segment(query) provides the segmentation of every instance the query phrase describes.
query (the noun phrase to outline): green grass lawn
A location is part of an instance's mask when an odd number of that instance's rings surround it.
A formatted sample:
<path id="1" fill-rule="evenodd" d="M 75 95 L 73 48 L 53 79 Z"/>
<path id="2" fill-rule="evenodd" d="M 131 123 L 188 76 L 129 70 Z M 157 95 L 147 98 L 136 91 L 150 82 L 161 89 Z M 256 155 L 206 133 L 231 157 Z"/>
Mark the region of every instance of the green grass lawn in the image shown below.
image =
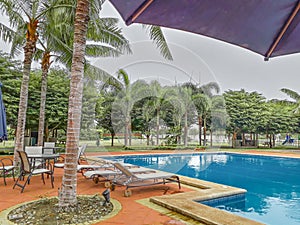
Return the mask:
<path id="1" fill-rule="evenodd" d="M 145 139 L 132 139 L 132 145 L 124 149 L 124 144 L 123 139 L 115 139 L 113 148 L 110 140 L 101 140 L 98 147 L 95 140 L 89 141 L 91 140 L 81 140 L 79 144 L 87 144 L 88 146 L 85 152 L 111 152 L 130 151 L 134 151 L 169 150 L 179 150 L 177 151 L 186 150 L 193 150 L 197 146 L 197 142 L 191 143 L 187 148 L 182 145 L 177 145 L 163 146 L 165 145 L 157 146 L 153 145 L 147 146 Z M 14 143 L 11 139 L 10 141 L 5 141 L 0 143 L 0 154 L 2 155 L 13 154 L 14 147 Z M 300 148 L 296 145 L 282 145 L 280 144 L 271 149 L 260 144 L 259 150 L 295 150 Z M 213 149 L 209 146 L 205 147 L 208 149 L 221 150 L 235 150 L 240 151 L 244 149 L 246 150 L 253 149 L 258 149 L 256 148 L 249 148 L 233 149 L 226 143 L 218 144 L 213 145 Z"/>

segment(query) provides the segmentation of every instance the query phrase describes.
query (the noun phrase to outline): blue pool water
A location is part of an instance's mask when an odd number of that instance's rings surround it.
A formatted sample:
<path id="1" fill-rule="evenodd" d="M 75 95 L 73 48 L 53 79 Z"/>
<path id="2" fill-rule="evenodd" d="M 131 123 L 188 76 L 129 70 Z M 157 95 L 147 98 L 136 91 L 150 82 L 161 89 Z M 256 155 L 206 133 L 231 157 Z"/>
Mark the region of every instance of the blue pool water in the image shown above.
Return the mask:
<path id="1" fill-rule="evenodd" d="M 246 189 L 247 193 L 242 201 L 227 205 L 220 206 L 218 207 L 241 216 L 267 224 L 274 225 L 300 225 L 300 159 L 247 155 L 228 153 L 217 153 L 215 154 L 187 154 L 165 155 L 153 155 L 113 157 L 113 160 L 129 163 L 150 168 L 176 173 L 182 175 L 227 185 Z"/>

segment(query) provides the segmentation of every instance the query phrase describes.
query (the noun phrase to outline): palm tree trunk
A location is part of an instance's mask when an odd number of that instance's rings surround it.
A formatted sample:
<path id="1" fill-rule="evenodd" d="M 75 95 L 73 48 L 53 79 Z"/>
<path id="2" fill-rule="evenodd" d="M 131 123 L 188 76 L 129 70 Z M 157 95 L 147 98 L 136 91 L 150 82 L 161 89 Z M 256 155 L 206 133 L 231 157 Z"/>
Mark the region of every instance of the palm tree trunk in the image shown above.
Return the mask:
<path id="1" fill-rule="evenodd" d="M 83 90 L 83 82 L 85 59 L 86 36 L 89 17 L 89 0 L 78 0 L 76 10 L 74 26 L 74 35 L 73 54 L 71 71 L 70 92 L 69 100 L 68 119 L 65 163 L 64 172 L 61 189 L 59 195 L 59 205 L 60 209 L 67 209 L 77 204 L 77 197 L 76 199 L 77 191 L 77 158 L 79 147 L 80 124 L 81 120 L 81 114 Z"/>
<path id="2" fill-rule="evenodd" d="M 212 147 L 213 146 L 213 142 L 212 129 L 210 129 L 210 146 Z"/>
<path id="3" fill-rule="evenodd" d="M 244 147 L 246 145 L 245 140 L 245 133 L 243 131 L 242 136 L 242 143 Z"/>
<path id="4" fill-rule="evenodd" d="M 47 52 L 44 52 L 42 63 L 42 70 L 41 89 L 41 93 L 40 112 L 39 119 L 38 138 L 38 146 L 43 146 L 44 136 L 45 116 L 46 97 L 47 89 L 47 78 L 50 65 L 50 52 L 46 51 Z"/>
<path id="5" fill-rule="evenodd" d="M 160 118 L 159 115 L 159 111 L 157 110 L 156 125 L 156 146 L 160 145 L 159 144 L 159 124 L 160 126 L 159 122 Z"/>
<path id="6" fill-rule="evenodd" d="M 125 147 L 128 146 L 128 131 L 129 133 L 128 128 L 128 122 L 126 117 L 125 125 L 124 140 L 124 145 Z"/>
<path id="7" fill-rule="evenodd" d="M 232 148 L 236 148 L 236 141 L 237 135 L 236 131 L 233 131 L 232 142 Z"/>
<path id="8" fill-rule="evenodd" d="M 201 147 L 202 143 L 202 116 L 199 115 L 198 117 L 198 121 L 199 133 L 199 144 Z"/>
<path id="9" fill-rule="evenodd" d="M 129 142 L 129 146 L 133 145 L 132 144 L 132 132 L 131 119 L 129 120 L 128 129 Z"/>
<path id="10" fill-rule="evenodd" d="M 204 146 L 206 146 L 206 119 L 204 119 L 204 127 L 203 131 L 204 137 Z"/>
<path id="11" fill-rule="evenodd" d="M 49 139 L 49 125 L 48 121 L 45 121 L 45 131 L 44 129 L 45 136 L 45 140 L 48 141 Z"/>
<path id="12" fill-rule="evenodd" d="M 115 134 L 113 132 L 111 135 L 111 145 L 113 148 L 114 144 L 114 140 Z"/>
<path id="13" fill-rule="evenodd" d="M 188 144 L 188 139 L 187 141 L 188 137 L 188 132 L 187 117 L 188 117 L 187 112 L 185 112 L 185 116 L 184 127 L 184 146 L 186 147 Z"/>
<path id="14" fill-rule="evenodd" d="M 14 155 L 14 164 L 16 165 L 18 161 L 17 151 L 23 151 L 24 149 L 24 138 L 25 132 L 26 118 L 26 114 L 28 102 L 28 88 L 30 76 L 31 67 L 34 51 L 35 53 L 36 46 L 37 36 L 33 36 L 33 38 L 29 37 L 27 37 L 26 46 L 25 44 L 24 51 L 23 73 L 22 83 L 21 85 L 20 98 L 18 116 L 17 129 L 15 142 Z"/>
<path id="15" fill-rule="evenodd" d="M 151 145 L 150 144 L 150 135 L 148 133 L 146 136 L 147 142 L 147 146 Z"/>

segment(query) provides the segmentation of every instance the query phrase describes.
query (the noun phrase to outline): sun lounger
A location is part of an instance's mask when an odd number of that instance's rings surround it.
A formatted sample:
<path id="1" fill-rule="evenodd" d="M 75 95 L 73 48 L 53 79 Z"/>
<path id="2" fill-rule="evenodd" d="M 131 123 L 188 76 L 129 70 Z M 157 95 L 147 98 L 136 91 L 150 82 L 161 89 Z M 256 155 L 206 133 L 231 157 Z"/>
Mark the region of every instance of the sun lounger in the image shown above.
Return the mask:
<path id="1" fill-rule="evenodd" d="M 114 165 L 117 169 L 121 171 L 123 173 L 120 175 L 116 175 L 113 181 L 114 186 L 115 185 L 121 185 L 126 186 L 125 195 L 125 196 L 129 196 L 131 195 L 131 191 L 127 189 L 134 187 L 147 186 L 160 184 L 164 184 L 172 182 L 174 182 L 178 183 L 179 189 L 181 188 L 179 176 L 176 175 L 171 173 L 158 171 L 159 172 L 147 173 L 134 173 L 130 171 L 130 170 L 119 163 L 115 163 Z"/>
<path id="2" fill-rule="evenodd" d="M 105 186 L 108 187 L 110 186 L 110 181 L 111 181 L 118 175 L 122 175 L 122 173 L 120 170 L 116 169 L 113 168 L 115 167 L 103 167 L 102 169 L 98 170 L 92 170 L 84 172 L 83 174 L 87 179 L 91 179 L 96 183 L 100 182 L 109 182 L 109 184 L 107 183 L 105 183 Z M 132 173 L 153 173 L 156 171 L 154 170 L 142 167 L 131 167 L 127 169 Z"/>

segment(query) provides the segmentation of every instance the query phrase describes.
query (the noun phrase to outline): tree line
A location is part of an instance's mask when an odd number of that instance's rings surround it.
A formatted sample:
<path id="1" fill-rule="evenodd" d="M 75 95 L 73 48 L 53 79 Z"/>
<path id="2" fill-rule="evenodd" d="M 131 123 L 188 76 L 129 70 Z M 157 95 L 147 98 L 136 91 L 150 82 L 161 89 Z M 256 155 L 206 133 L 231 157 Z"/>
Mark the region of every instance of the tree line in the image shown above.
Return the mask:
<path id="1" fill-rule="evenodd" d="M 247 92 L 242 89 L 237 91 L 229 90 L 220 95 L 218 84 L 213 82 L 203 85 L 195 84 L 188 82 L 179 85 L 163 86 L 156 80 L 147 83 L 144 79 L 131 82 L 125 70 L 120 70 L 116 78 L 102 80 L 92 79 L 85 82 L 84 87 L 81 126 L 81 138 L 94 140 L 104 133 L 109 133 L 111 137 L 111 145 L 114 146 L 114 138 L 117 133 L 124 135 L 124 146 L 131 146 L 132 132 L 137 132 L 145 136 L 147 145 L 166 145 L 177 144 L 188 145 L 188 131 L 193 127 L 198 126 L 199 146 L 207 144 L 207 131 L 211 134 L 221 132 L 226 133 L 231 138 L 234 148 L 237 144 L 236 140 L 241 140 L 240 144 L 247 145 L 245 135 L 250 134 L 251 140 L 258 146 L 258 134 L 265 134 L 269 139 L 269 146 L 275 146 L 275 135 L 281 133 L 299 133 L 299 99 L 294 91 L 287 89 L 282 89 L 282 91 L 295 99 L 295 101 L 281 100 L 268 100 L 257 92 Z M 69 78 L 66 70 L 57 67 L 50 70 L 48 77 L 47 102 L 45 113 L 45 135 L 46 140 L 53 135 L 55 130 L 60 130 L 65 138 L 66 132 L 69 89 Z M 0 58 L 1 80 L 3 84 L 3 97 L 6 108 L 8 124 L 11 129 L 9 134 L 14 137 L 17 124 L 17 115 L 21 81 L 20 62 L 11 60 L 7 55 L 3 54 Z M 28 129 L 37 130 L 39 123 L 39 113 L 42 71 L 36 70 L 30 74 L 28 105 L 26 127 Z"/>

